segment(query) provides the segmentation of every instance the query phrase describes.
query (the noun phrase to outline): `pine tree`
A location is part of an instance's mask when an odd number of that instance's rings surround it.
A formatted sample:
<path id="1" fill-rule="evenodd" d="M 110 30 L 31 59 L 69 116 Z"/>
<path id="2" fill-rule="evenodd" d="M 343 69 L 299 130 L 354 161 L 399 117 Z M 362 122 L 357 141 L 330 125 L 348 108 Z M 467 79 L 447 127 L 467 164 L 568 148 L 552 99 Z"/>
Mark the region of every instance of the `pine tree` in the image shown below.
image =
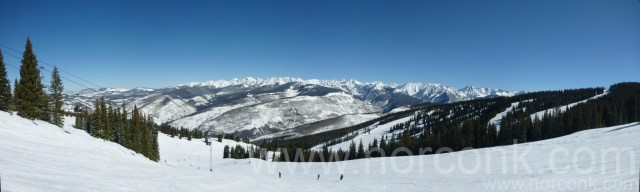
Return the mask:
<path id="1" fill-rule="evenodd" d="M 157 127 L 153 126 L 155 127 L 152 130 L 151 136 L 153 137 L 151 139 L 152 143 L 152 157 L 151 159 L 155 161 L 159 161 L 160 160 L 160 156 L 158 138 L 158 131 Z"/>
<path id="2" fill-rule="evenodd" d="M 154 125 L 152 117 L 149 115 L 148 114 L 147 119 L 145 122 L 145 127 L 144 132 L 145 130 L 143 137 L 145 138 L 144 140 L 146 143 L 145 149 L 148 156 L 151 160 L 154 156 L 153 141 L 153 133 L 152 135 Z"/>
<path id="3" fill-rule="evenodd" d="M 17 97 L 16 94 L 19 84 L 18 80 L 16 79 L 18 78 L 14 79 L 13 95 L 11 103 L 12 103 L 12 110 L 17 111 L 18 107 Z"/>
<path id="4" fill-rule="evenodd" d="M 380 140 L 380 149 L 383 151 L 381 152 L 388 153 L 391 151 L 387 151 L 388 149 L 387 143 L 384 136 L 382 136 Z"/>
<path id="5" fill-rule="evenodd" d="M 7 73 L 5 65 L 3 61 L 3 57 L 0 49 L 0 111 L 4 111 L 7 112 L 11 110 L 13 97 L 11 93 L 11 87 L 9 79 L 8 81 Z"/>
<path id="6" fill-rule="evenodd" d="M 361 158 L 365 158 L 365 154 L 364 147 L 361 139 L 358 146 L 358 150 L 356 158 L 361 159 Z"/>
<path id="7" fill-rule="evenodd" d="M 130 127 L 130 131 L 129 136 L 130 136 L 129 140 L 131 145 L 131 149 L 135 151 L 140 151 L 141 147 L 141 140 L 140 135 L 141 129 L 140 131 L 141 123 L 141 119 L 139 111 L 136 104 L 135 106 L 134 104 L 134 108 L 132 112 L 132 115 Z"/>
<path id="8" fill-rule="evenodd" d="M 51 85 L 49 88 L 50 96 L 50 102 L 51 119 L 51 123 L 60 127 L 62 127 L 63 123 L 62 116 L 63 116 L 62 112 L 63 98 L 62 91 L 63 93 L 63 86 L 57 67 L 54 67 L 52 74 Z"/>
<path id="9" fill-rule="evenodd" d="M 129 134 L 131 133 L 130 128 L 130 122 L 128 118 L 127 117 L 127 112 L 125 107 L 125 103 L 123 103 L 122 106 L 122 111 L 120 119 L 121 123 L 122 121 L 121 133 L 121 137 L 120 135 L 121 140 L 120 143 L 127 148 L 131 149 L 131 145 L 130 138 L 131 138 Z"/>
<path id="10" fill-rule="evenodd" d="M 74 128 L 81 129 L 83 129 L 84 123 L 84 116 L 81 114 L 80 114 L 76 116 Z"/>
<path id="11" fill-rule="evenodd" d="M 356 159 L 357 153 L 356 149 L 356 145 L 354 141 L 352 141 L 349 148 L 349 151 L 346 151 L 350 154 L 348 154 L 349 160 Z"/>
<path id="12" fill-rule="evenodd" d="M 225 145 L 224 148 L 224 150 L 222 152 L 222 158 L 224 159 L 229 158 L 229 145 Z"/>
<path id="13" fill-rule="evenodd" d="M 32 50 L 32 45 L 28 37 L 25 47 L 25 49 L 21 63 L 20 74 L 20 80 L 15 94 L 17 99 L 18 108 L 17 109 L 19 115 L 28 119 L 34 119 L 39 118 L 45 120 L 47 119 L 42 115 L 46 113 L 46 106 L 47 98 L 43 88 L 40 76 L 40 71 L 38 68 L 38 61 Z"/>
<path id="14" fill-rule="evenodd" d="M 106 102 L 103 96 L 100 101 L 100 118 L 102 122 L 103 127 L 102 128 L 102 132 L 101 138 L 106 140 L 109 141 L 113 141 L 112 137 L 112 128 L 110 123 L 110 119 L 106 103 Z"/>
<path id="15" fill-rule="evenodd" d="M 104 130 L 103 132 L 104 127 L 101 112 L 103 111 L 99 108 L 101 107 L 100 102 L 97 98 L 94 104 L 94 111 L 91 117 L 91 135 L 98 138 L 103 138 L 103 136 Z"/>
<path id="16" fill-rule="evenodd" d="M 541 124 L 540 120 L 537 115 L 536 115 L 534 119 L 532 131 L 530 141 L 536 141 L 541 139 Z"/>
<path id="17" fill-rule="evenodd" d="M 82 127 L 88 134 L 93 135 L 92 127 L 91 124 L 92 126 L 91 120 L 92 122 L 91 116 L 86 109 L 82 111 L 83 123 Z"/>
<path id="18" fill-rule="evenodd" d="M 485 140 L 485 146 L 496 146 L 498 141 L 498 133 L 496 125 L 492 124 L 491 123 L 488 127 L 487 135 Z"/>
<path id="19" fill-rule="evenodd" d="M 120 115 L 118 114 L 118 110 L 113 108 L 114 107 L 110 104 L 109 104 L 108 108 L 109 126 L 110 124 L 111 133 L 110 140 L 114 142 L 119 143 L 119 130 L 121 127 L 121 125 L 119 123 Z"/>

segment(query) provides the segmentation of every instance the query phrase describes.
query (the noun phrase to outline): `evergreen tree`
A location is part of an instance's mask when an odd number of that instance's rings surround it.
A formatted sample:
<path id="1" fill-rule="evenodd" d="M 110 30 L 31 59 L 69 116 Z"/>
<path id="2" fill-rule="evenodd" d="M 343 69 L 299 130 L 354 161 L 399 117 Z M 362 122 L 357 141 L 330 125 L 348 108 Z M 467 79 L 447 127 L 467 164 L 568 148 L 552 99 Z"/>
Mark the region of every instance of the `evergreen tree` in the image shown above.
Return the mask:
<path id="1" fill-rule="evenodd" d="M 160 160 L 160 156 L 158 138 L 158 132 L 159 134 L 158 127 L 156 126 L 154 126 L 154 124 L 152 120 L 150 120 L 149 123 L 151 126 L 151 130 L 150 137 L 151 135 L 150 142 L 151 147 L 150 148 L 151 152 L 151 156 L 150 159 L 155 161 L 159 161 Z"/>
<path id="2" fill-rule="evenodd" d="M 146 152 L 147 153 L 149 158 L 152 159 L 155 155 L 153 139 L 153 133 L 154 123 L 152 117 L 149 115 L 147 115 L 147 119 L 145 122 L 145 127 L 144 131 L 145 131 L 143 136 L 146 144 L 145 148 Z"/>
<path id="3" fill-rule="evenodd" d="M 361 139 L 358 146 L 357 157 L 358 159 L 363 158 L 365 158 L 365 152 L 364 147 Z"/>
<path id="4" fill-rule="evenodd" d="M 121 133 L 121 142 L 123 146 L 130 149 L 132 148 L 130 138 L 131 140 L 130 132 L 131 134 L 130 126 L 130 122 L 127 115 L 128 115 L 126 110 L 125 103 L 123 103 L 122 106 L 122 113 L 119 115 L 121 115 L 120 120 L 122 122 Z"/>
<path id="5" fill-rule="evenodd" d="M 102 97 L 100 101 L 100 118 L 102 122 L 102 132 L 101 138 L 106 140 L 109 141 L 113 141 L 112 135 L 113 137 L 112 130 L 113 130 L 111 124 L 109 113 L 104 97 Z"/>
<path id="6" fill-rule="evenodd" d="M 135 151 L 139 151 L 141 149 L 140 126 L 141 123 L 140 120 L 141 119 L 137 105 L 134 105 L 134 108 L 132 112 L 131 122 L 129 130 L 130 130 L 129 135 L 129 140 L 131 148 L 129 148 Z"/>
<path id="7" fill-rule="evenodd" d="M 11 103 L 12 105 L 12 110 L 17 111 L 18 107 L 17 107 L 18 105 L 16 93 L 19 85 L 19 83 L 17 79 L 18 78 L 14 79 L 13 95 Z"/>
<path id="8" fill-rule="evenodd" d="M 540 120 L 537 115 L 536 115 L 534 119 L 532 131 L 530 141 L 537 141 L 541 139 L 541 124 Z"/>
<path id="9" fill-rule="evenodd" d="M 8 81 L 7 73 L 5 65 L 3 61 L 3 57 L 0 49 L 0 111 L 3 111 L 8 112 L 12 107 L 12 101 L 13 97 L 11 93 L 11 87 L 9 79 Z"/>
<path id="10" fill-rule="evenodd" d="M 98 138 L 103 138 L 104 130 L 103 132 L 104 127 L 101 112 L 102 112 L 100 102 L 97 98 L 94 104 L 94 111 L 91 117 L 91 135 Z"/>
<path id="11" fill-rule="evenodd" d="M 114 125 L 114 142 L 124 146 L 122 142 L 123 123 L 121 117 L 120 109 L 116 106 L 116 109 L 112 109 L 112 107 L 110 104 L 110 111 L 113 111 L 112 115 L 110 115 L 112 121 L 112 125 Z"/>
<path id="12" fill-rule="evenodd" d="M 87 110 L 83 110 L 82 114 L 81 114 L 83 118 L 83 123 L 82 127 L 88 134 L 93 135 L 92 126 L 92 122 L 91 124 L 92 119 L 91 118 L 91 114 L 90 116 Z"/>
<path id="13" fill-rule="evenodd" d="M 348 155 L 348 158 L 349 160 L 356 159 L 357 153 L 356 149 L 356 145 L 354 141 L 352 141 L 349 148 L 349 151 L 347 151 Z"/>
<path id="14" fill-rule="evenodd" d="M 487 135 L 485 140 L 485 146 L 496 146 L 498 141 L 498 134 L 496 125 L 492 124 L 491 123 L 488 127 Z"/>
<path id="15" fill-rule="evenodd" d="M 62 112 L 63 98 L 62 91 L 63 93 L 63 86 L 57 67 L 54 67 L 52 74 L 51 85 L 49 88 L 50 95 L 50 99 L 51 123 L 60 127 L 62 127 L 63 123 L 62 116 L 63 116 Z"/>
<path id="16" fill-rule="evenodd" d="M 83 129 L 84 125 L 84 116 L 81 114 L 80 114 L 76 116 L 74 128 L 81 129 Z"/>
<path id="17" fill-rule="evenodd" d="M 38 61 L 32 50 L 32 45 L 29 38 L 27 41 L 21 62 L 20 75 L 20 80 L 15 94 L 17 99 L 18 108 L 17 109 L 19 115 L 28 119 L 34 119 L 39 118 L 44 120 L 48 119 L 42 115 L 48 110 L 46 108 L 47 98 L 43 88 L 40 75 L 40 71 L 38 68 Z"/>
<path id="18" fill-rule="evenodd" d="M 388 150 L 387 147 L 387 143 L 384 136 L 382 136 L 380 142 L 380 149 L 384 151 L 381 151 L 385 153 L 389 153 L 391 152 L 386 150 Z"/>

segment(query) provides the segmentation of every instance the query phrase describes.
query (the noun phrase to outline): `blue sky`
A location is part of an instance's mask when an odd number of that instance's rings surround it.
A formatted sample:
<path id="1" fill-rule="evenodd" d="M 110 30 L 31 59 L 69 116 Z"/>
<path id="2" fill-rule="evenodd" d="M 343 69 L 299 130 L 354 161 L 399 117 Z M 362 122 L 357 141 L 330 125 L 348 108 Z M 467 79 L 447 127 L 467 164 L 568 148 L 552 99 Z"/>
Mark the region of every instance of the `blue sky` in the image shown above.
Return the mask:
<path id="1" fill-rule="evenodd" d="M 103 87 L 164 87 L 186 82 L 238 78 L 249 76 L 260 77 L 288 76 L 309 79 L 350 79 L 401 83 L 412 82 L 440 83 L 460 88 L 469 85 L 527 91 L 604 86 L 623 81 L 639 81 L 640 67 L 640 1 L 636 0 L 439 0 L 339 1 L 327 0 L 305 1 L 300 0 L 212 1 L 33 1 L 4 1 L 0 7 L 0 44 L 22 51 L 27 37 L 31 37 L 37 58 Z M 19 60 L 4 53 L 5 63 L 19 66 Z M 65 80 L 66 89 L 77 90 L 83 87 Z M 19 73 L 8 65 L 9 77 L 14 79 Z M 4 47 L 0 47 L 3 51 L 12 52 Z M 84 83 L 64 73 L 69 78 Z"/>

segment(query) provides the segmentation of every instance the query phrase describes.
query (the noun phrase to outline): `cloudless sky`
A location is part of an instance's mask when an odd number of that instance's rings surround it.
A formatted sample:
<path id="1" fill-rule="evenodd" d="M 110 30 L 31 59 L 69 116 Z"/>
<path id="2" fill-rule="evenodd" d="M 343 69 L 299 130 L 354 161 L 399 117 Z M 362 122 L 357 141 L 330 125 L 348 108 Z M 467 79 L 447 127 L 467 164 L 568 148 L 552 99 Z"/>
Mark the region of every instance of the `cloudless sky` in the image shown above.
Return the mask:
<path id="1" fill-rule="evenodd" d="M 399 83 L 414 82 L 440 83 L 460 88 L 467 85 L 529 91 L 604 86 L 623 81 L 640 81 L 640 0 L 387 0 L 340 1 L 328 0 L 306 1 L 302 0 L 165 1 L 92 0 L 86 1 L 4 1 L 0 2 L 0 43 L 23 52 L 26 38 L 31 37 L 37 58 L 103 87 L 164 87 L 186 82 L 238 78 L 249 76 L 262 78 L 286 76 L 308 79 L 354 79 L 365 82 L 378 81 Z M 20 66 L 20 60 L 3 53 L 6 64 Z M 64 84 L 67 89 L 76 90 L 84 88 L 66 80 Z M 13 67 L 7 66 L 11 80 L 20 74 Z M 62 72 L 66 77 L 89 86 L 93 86 Z M 3 51 L 15 54 L 6 48 L 0 46 Z M 52 68 L 41 63 L 44 68 Z"/>

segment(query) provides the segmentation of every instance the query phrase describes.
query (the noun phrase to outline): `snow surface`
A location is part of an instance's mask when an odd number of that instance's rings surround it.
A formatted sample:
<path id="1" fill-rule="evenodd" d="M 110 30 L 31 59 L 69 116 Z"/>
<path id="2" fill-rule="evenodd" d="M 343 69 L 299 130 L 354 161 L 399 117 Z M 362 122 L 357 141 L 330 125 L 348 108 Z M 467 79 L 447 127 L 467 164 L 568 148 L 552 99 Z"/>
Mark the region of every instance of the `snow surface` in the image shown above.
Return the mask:
<path id="1" fill-rule="evenodd" d="M 231 141 L 213 142 L 213 173 L 208 170 L 209 147 L 198 140 L 188 141 L 160 135 L 161 162 L 153 162 L 116 144 L 91 137 L 83 131 L 71 128 L 72 118 L 68 119 L 64 129 L 39 121 L 28 120 L 0 111 L 0 175 L 2 180 L 0 188 L 3 192 L 16 191 L 265 191 L 514 191 L 638 191 L 638 155 L 640 151 L 640 122 L 613 127 L 589 130 L 554 139 L 517 145 L 488 148 L 436 155 L 363 159 L 343 162 L 325 163 L 272 163 L 259 160 L 238 160 L 222 159 L 220 153 L 224 144 L 235 144 Z M 501 181 L 525 182 L 524 185 L 500 185 Z M 344 180 L 339 181 L 340 174 L 344 174 Z M 527 182 L 541 184 L 527 186 Z M 282 178 L 278 179 L 278 172 L 282 172 Z M 594 170 L 585 172 L 590 166 Z M 321 179 L 315 180 L 319 173 Z"/>

